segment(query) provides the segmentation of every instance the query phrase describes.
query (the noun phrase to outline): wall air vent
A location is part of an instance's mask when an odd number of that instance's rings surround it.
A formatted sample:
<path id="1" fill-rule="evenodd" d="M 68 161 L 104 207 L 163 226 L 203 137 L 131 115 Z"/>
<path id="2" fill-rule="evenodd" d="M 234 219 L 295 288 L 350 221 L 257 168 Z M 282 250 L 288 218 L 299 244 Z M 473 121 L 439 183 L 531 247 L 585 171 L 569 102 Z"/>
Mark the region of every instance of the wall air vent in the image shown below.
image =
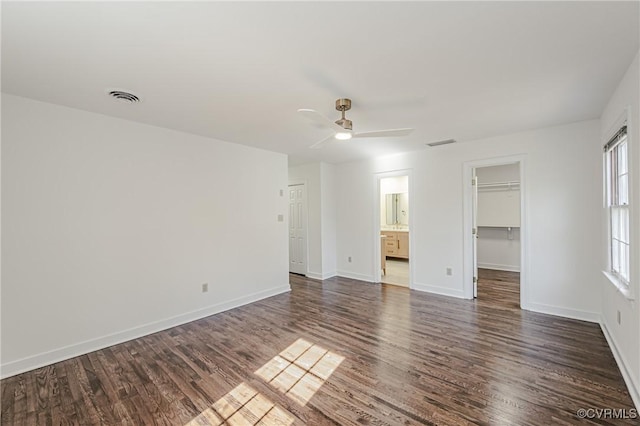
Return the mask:
<path id="1" fill-rule="evenodd" d="M 457 141 L 454 139 L 448 139 L 446 140 L 439 141 L 435 142 L 427 143 L 425 144 L 431 147 L 432 147 L 449 144 L 454 143 Z"/>
<path id="2" fill-rule="evenodd" d="M 132 93 L 126 91 L 120 90 L 108 90 L 108 95 L 119 102 L 131 104 L 140 102 L 140 98 L 136 95 Z"/>

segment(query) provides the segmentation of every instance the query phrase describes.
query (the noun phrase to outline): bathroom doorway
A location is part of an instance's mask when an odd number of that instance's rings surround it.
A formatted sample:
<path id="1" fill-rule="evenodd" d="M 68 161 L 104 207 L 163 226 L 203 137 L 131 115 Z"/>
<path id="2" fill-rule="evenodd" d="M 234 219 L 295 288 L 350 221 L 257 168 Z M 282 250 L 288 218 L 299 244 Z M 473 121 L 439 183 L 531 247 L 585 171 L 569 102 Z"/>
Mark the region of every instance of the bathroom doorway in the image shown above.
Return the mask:
<path id="1" fill-rule="evenodd" d="M 379 178 L 379 222 L 379 229 L 380 265 L 380 282 L 405 287 L 410 287 L 410 233 L 409 220 L 410 216 L 409 175 L 400 175 Z"/>

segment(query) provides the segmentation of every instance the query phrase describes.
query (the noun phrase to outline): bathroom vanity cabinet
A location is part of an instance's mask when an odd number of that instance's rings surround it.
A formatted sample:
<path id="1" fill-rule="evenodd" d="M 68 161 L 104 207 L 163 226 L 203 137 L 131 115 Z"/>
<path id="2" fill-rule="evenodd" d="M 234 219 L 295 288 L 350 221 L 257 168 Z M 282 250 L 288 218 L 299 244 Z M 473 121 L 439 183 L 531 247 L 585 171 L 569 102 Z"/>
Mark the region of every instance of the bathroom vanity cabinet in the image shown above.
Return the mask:
<path id="1" fill-rule="evenodd" d="M 398 231 L 381 231 L 381 235 L 384 236 L 383 241 L 384 242 L 383 247 L 384 249 L 383 254 L 388 257 L 404 258 L 409 259 L 409 231 L 400 230 Z"/>

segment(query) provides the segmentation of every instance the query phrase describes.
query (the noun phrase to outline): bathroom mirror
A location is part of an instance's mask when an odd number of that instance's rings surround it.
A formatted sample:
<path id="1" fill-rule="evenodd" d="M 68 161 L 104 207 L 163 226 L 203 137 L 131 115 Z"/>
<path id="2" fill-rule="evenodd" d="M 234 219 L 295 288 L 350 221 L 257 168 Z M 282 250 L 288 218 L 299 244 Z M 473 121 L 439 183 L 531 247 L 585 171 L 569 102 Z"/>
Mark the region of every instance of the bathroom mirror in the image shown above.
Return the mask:
<path id="1" fill-rule="evenodd" d="M 408 193 L 396 193 L 392 194 L 386 194 L 386 225 L 408 225 Z"/>

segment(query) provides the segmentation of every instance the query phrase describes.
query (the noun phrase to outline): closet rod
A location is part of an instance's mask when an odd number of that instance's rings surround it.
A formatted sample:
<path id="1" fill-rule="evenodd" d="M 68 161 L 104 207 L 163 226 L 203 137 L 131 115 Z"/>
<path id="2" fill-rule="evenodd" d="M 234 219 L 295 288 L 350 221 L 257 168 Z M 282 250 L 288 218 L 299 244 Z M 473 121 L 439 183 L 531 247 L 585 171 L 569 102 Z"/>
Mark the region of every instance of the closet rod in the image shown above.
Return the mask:
<path id="1" fill-rule="evenodd" d="M 519 186 L 521 182 L 517 181 L 509 181 L 505 182 L 500 182 L 482 183 L 478 183 L 478 187 L 499 187 L 506 186 L 510 187 L 515 186 Z"/>

